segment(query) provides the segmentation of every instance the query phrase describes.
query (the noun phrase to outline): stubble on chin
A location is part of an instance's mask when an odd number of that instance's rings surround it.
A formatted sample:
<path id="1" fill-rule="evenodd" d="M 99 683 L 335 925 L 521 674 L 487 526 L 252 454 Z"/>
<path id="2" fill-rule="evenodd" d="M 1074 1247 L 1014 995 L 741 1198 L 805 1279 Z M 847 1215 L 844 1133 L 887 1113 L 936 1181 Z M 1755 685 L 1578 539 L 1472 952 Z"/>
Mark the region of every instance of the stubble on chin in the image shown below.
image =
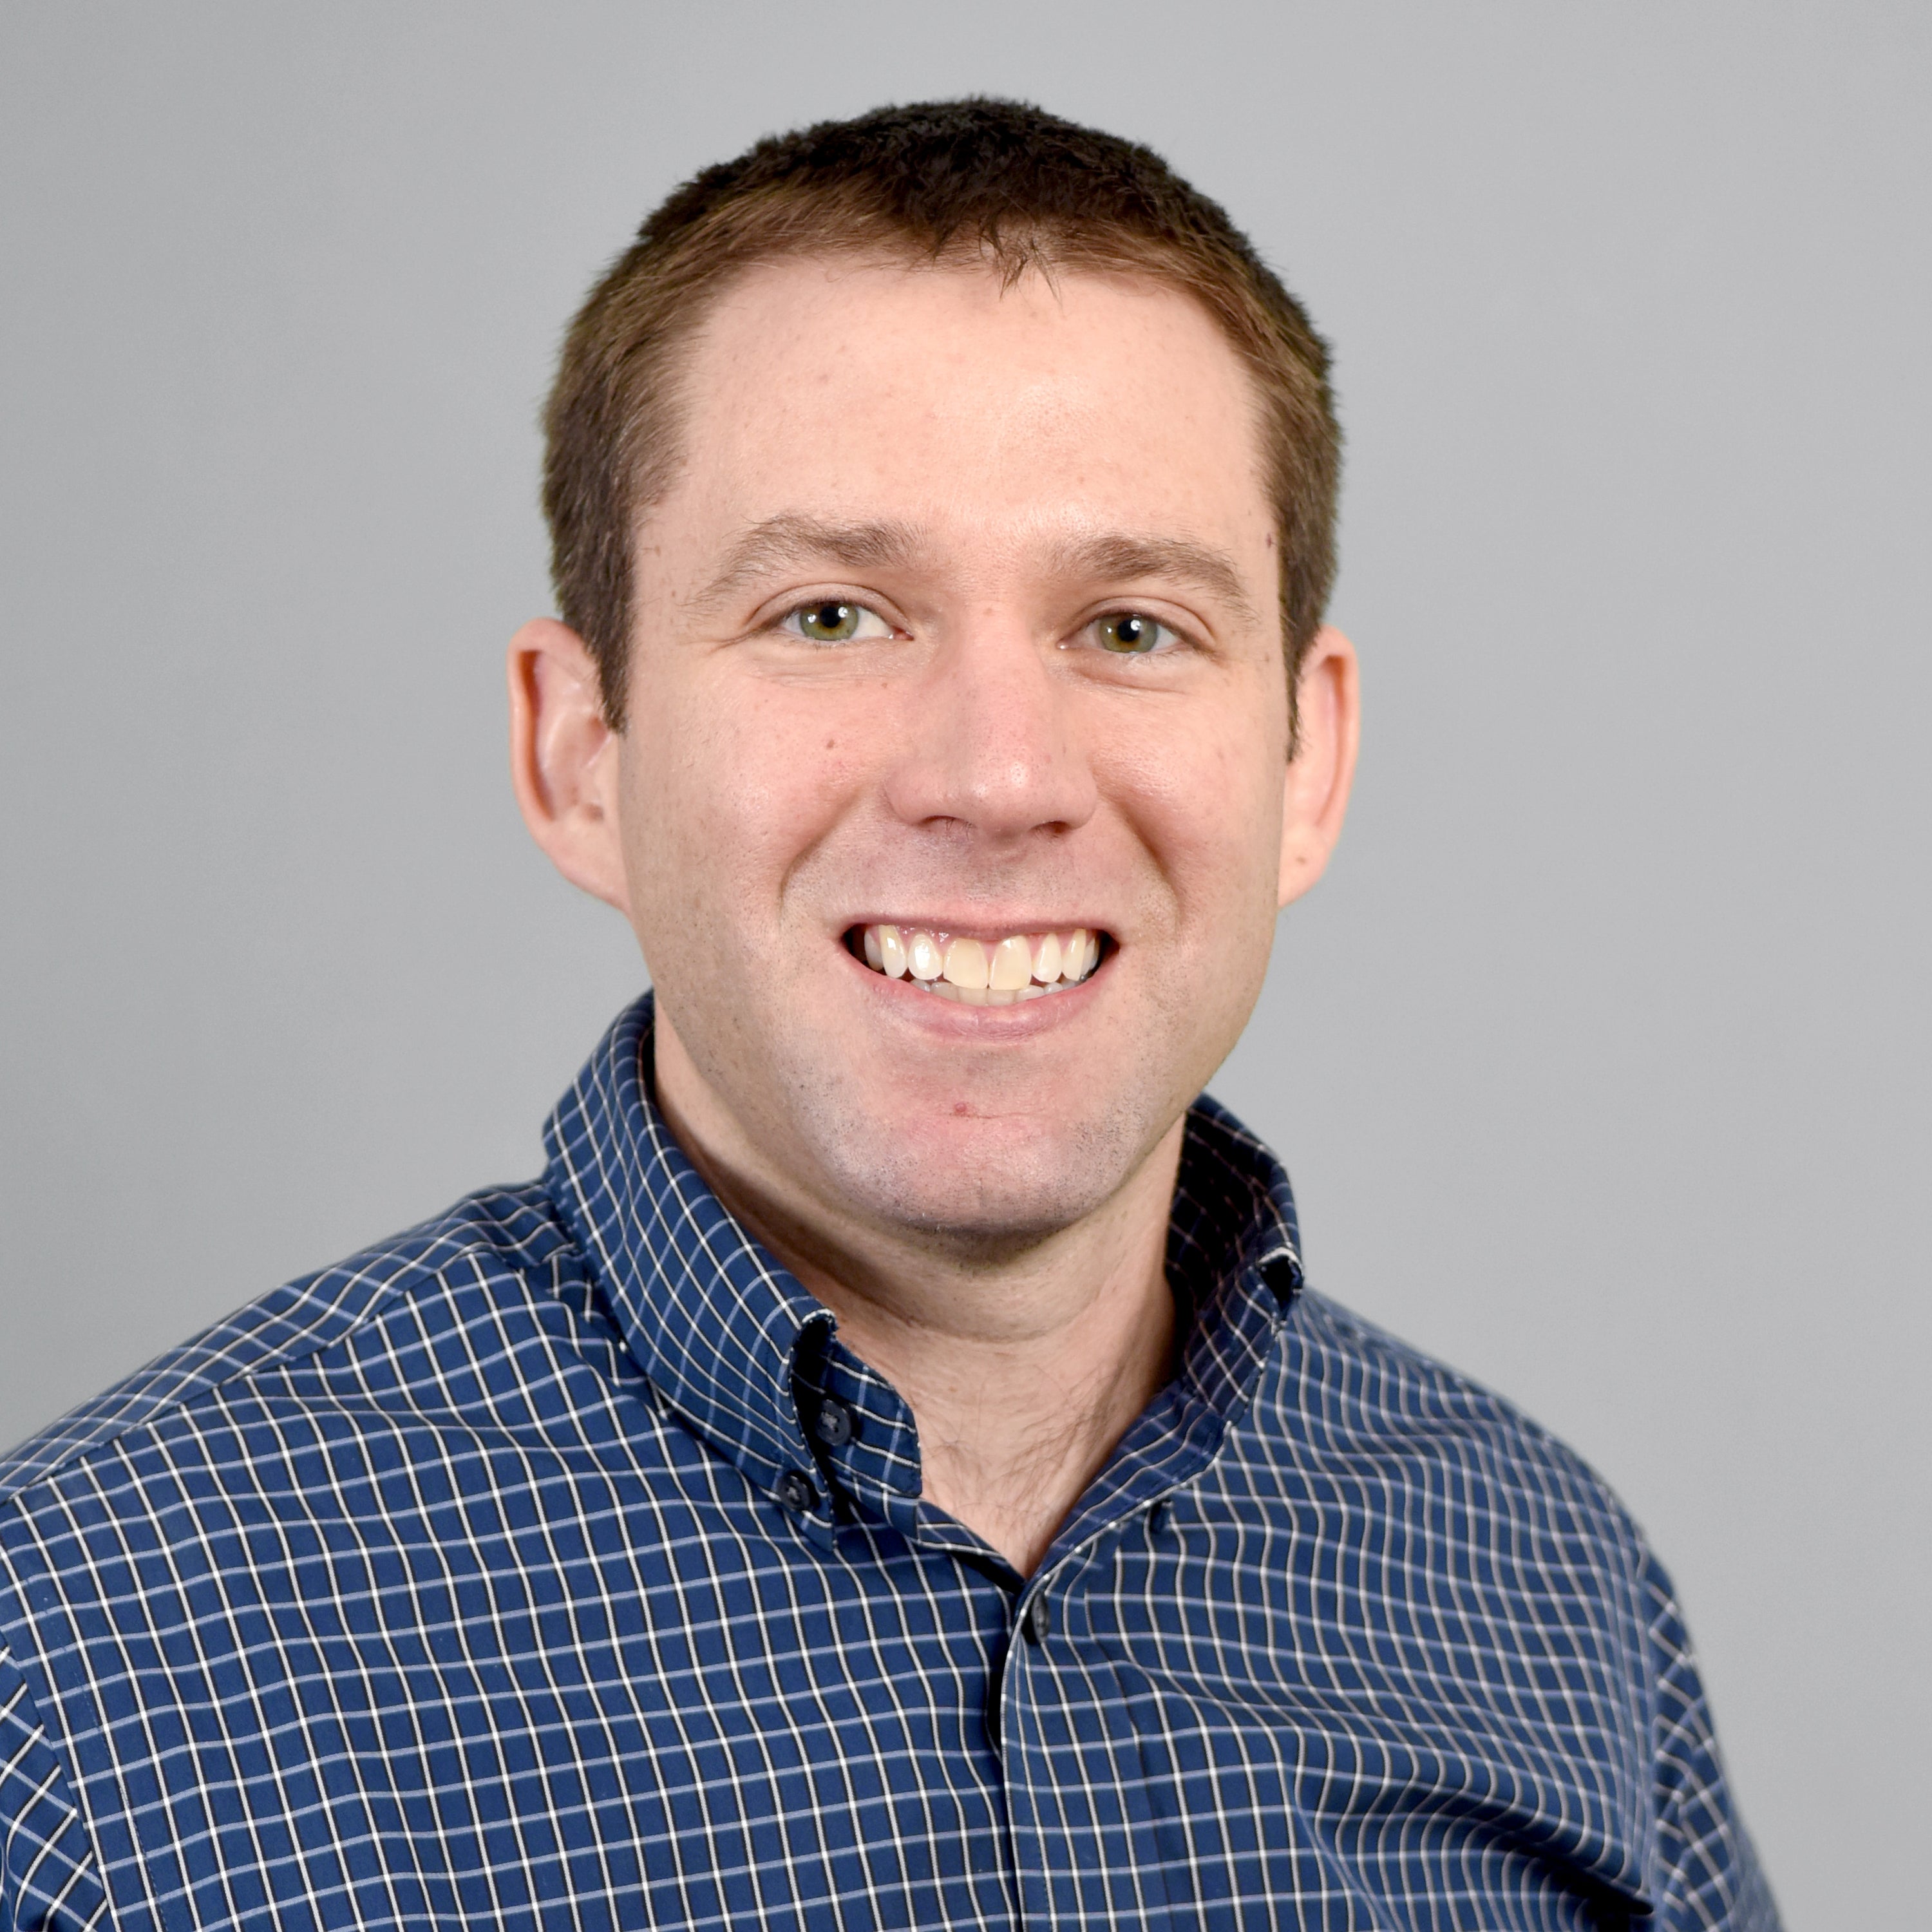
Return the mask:
<path id="1" fill-rule="evenodd" d="M 923 1119 L 916 1099 L 893 1093 L 884 1101 L 851 1075 L 796 1062 L 780 1078 L 784 1112 L 762 1160 L 805 1182 L 811 1194 L 894 1243 L 922 1249 L 955 1267 L 1000 1267 L 1102 1210 L 1156 1150 L 1180 1109 L 1148 1094 L 1113 1094 L 1106 1106 L 961 1112 L 935 1102 Z"/>

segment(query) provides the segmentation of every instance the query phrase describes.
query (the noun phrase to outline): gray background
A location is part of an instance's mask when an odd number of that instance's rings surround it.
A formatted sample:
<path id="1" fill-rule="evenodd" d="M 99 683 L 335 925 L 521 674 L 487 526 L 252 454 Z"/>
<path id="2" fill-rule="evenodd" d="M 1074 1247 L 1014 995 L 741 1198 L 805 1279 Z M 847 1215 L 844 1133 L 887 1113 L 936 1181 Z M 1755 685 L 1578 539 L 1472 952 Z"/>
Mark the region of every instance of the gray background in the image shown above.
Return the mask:
<path id="1" fill-rule="evenodd" d="M 1322 1286 L 1515 1396 L 1608 1473 L 1672 1563 L 1702 1647 L 1738 1790 L 1796 1926 L 1919 1923 L 1927 1700 L 1927 1102 L 1928 10 L 1899 5 L 894 6 L 10 7 L 0 28 L 3 603 L 0 1438 L 14 1438 L 263 1288 L 534 1163 L 539 1120 L 640 973 L 626 931 L 554 878 L 519 828 L 503 770 L 500 646 L 523 616 L 548 609 L 532 423 L 562 322 L 592 274 L 674 181 L 774 127 L 922 94 L 1004 90 L 1155 143 L 1249 226 L 1335 341 L 1351 453 L 1337 616 L 1364 650 L 1369 721 L 1357 808 L 1330 880 L 1287 919 L 1265 1004 L 1217 1088 L 1284 1150 Z"/>

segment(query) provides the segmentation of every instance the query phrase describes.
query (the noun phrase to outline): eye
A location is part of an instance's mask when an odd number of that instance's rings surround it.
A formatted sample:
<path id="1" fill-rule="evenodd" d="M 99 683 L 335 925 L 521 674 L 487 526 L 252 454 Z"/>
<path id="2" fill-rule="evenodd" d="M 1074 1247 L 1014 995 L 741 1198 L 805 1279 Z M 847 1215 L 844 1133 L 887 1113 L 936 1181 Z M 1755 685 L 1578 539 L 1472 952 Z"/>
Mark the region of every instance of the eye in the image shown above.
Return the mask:
<path id="1" fill-rule="evenodd" d="M 1166 626 L 1143 613 L 1125 611 L 1109 614 L 1095 620 L 1090 628 L 1102 649 L 1116 655 L 1147 655 L 1178 642 L 1174 633 Z"/>
<path id="2" fill-rule="evenodd" d="M 891 636 L 891 626 L 870 608 L 836 599 L 827 599 L 795 608 L 781 620 L 779 628 L 817 644 L 838 644 L 861 639 Z"/>

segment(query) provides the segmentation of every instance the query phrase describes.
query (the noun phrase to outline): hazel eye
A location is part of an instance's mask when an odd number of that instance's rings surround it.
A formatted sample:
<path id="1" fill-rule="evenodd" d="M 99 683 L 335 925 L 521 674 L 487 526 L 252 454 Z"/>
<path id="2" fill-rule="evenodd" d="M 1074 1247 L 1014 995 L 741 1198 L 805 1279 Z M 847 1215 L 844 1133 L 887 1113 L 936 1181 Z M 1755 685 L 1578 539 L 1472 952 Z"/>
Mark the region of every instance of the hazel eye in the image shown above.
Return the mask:
<path id="1" fill-rule="evenodd" d="M 865 638 L 890 637 L 892 630 L 883 619 L 868 608 L 836 599 L 828 599 L 798 607 L 786 614 L 779 627 L 816 644 L 837 644 Z"/>
<path id="2" fill-rule="evenodd" d="M 1175 641 L 1175 635 L 1168 627 L 1142 613 L 1125 611 L 1109 614 L 1096 620 L 1091 628 L 1102 649 L 1116 655 L 1147 655 Z"/>

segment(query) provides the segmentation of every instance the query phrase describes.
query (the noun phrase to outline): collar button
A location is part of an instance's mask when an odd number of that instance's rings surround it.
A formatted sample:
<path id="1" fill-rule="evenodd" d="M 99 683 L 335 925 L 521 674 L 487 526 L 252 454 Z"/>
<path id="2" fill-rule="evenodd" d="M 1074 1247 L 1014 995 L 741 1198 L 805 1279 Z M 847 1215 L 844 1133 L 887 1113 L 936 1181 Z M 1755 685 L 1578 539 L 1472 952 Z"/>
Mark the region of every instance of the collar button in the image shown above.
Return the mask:
<path id="1" fill-rule="evenodd" d="M 1284 1310 L 1291 1304 L 1303 1286 L 1302 1272 L 1298 1262 L 1286 1254 L 1273 1256 L 1261 1267 L 1262 1278 Z"/>
<path id="2" fill-rule="evenodd" d="M 785 1508 L 801 1513 L 808 1513 L 815 1508 L 819 1499 L 816 1488 L 809 1479 L 798 1472 L 787 1472 L 781 1478 L 776 1490 L 778 1499 Z"/>
<path id="3" fill-rule="evenodd" d="M 832 1448 L 842 1447 L 852 1440 L 857 1433 L 857 1420 L 850 1407 L 837 1399 L 828 1396 L 820 1402 L 814 1422 L 814 1433 L 820 1442 Z"/>

